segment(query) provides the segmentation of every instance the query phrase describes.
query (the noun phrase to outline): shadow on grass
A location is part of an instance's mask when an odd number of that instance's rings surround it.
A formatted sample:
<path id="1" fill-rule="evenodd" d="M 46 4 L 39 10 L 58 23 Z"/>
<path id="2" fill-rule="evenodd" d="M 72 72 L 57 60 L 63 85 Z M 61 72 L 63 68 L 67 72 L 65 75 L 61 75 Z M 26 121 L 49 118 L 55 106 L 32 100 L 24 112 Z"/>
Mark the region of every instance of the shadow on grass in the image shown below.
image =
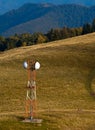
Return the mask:
<path id="1" fill-rule="evenodd" d="M 95 99 L 95 91 L 92 86 L 93 82 L 93 81 L 95 78 L 95 69 L 94 69 L 90 71 L 87 77 L 87 79 L 85 85 L 86 88 L 90 95 Z"/>
<path id="2" fill-rule="evenodd" d="M 14 116 L 17 120 L 18 121 L 23 121 L 25 118 L 22 116 L 15 116 L 14 114 Z"/>
<path id="3" fill-rule="evenodd" d="M 54 120 L 53 122 L 51 118 L 48 118 L 48 115 L 44 117 L 42 116 L 43 117 L 38 117 L 38 119 L 42 119 L 43 120 L 42 123 L 36 123 L 28 122 L 24 122 L 22 121 L 26 119 L 22 116 L 14 116 L 14 117 L 16 120 L 16 122 L 19 122 L 19 126 L 20 128 L 22 123 L 23 128 L 27 127 L 28 128 L 32 128 L 34 130 L 59 130 L 57 126 L 57 124 Z M 55 126 L 55 124 L 56 124 L 56 125 Z M 23 129 L 22 128 L 22 130 L 23 130 Z M 27 130 L 27 129 L 26 128 L 26 130 Z"/>

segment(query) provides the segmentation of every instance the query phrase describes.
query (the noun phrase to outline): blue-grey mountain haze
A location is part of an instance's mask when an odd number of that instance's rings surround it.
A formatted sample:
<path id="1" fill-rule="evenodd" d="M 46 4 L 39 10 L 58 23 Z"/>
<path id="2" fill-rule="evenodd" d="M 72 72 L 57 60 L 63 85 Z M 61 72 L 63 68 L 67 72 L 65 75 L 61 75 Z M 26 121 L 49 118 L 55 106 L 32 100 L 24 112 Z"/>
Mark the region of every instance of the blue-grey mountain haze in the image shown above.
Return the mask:
<path id="1" fill-rule="evenodd" d="M 61 4 L 71 4 L 72 3 L 79 4 L 87 6 L 91 6 L 95 5 L 95 0 L 0 0 L 0 14 L 3 14 L 7 12 L 7 11 L 11 11 L 10 10 L 19 8 L 21 6 L 26 3 L 46 3 Z"/>

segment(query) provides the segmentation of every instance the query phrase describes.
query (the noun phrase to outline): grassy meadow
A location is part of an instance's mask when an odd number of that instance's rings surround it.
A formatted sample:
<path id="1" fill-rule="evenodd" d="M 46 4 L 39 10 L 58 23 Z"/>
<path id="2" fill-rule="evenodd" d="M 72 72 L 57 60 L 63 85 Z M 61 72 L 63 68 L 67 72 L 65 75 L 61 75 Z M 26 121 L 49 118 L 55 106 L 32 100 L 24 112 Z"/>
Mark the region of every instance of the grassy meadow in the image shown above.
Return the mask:
<path id="1" fill-rule="evenodd" d="M 86 35 L 70 38 L 49 43 L 40 44 L 32 46 L 18 48 L 6 51 L 0 54 L 0 130 L 95 130 L 95 33 Z M 23 67 L 23 61 L 30 59 L 35 59 L 40 62 L 41 68 L 37 72 L 37 80 L 36 78 L 37 86 L 37 104 L 38 108 L 37 113 L 37 118 L 44 119 L 41 125 L 29 123 L 23 123 L 22 121 L 25 117 L 25 104 L 27 77 L 27 71 Z"/>

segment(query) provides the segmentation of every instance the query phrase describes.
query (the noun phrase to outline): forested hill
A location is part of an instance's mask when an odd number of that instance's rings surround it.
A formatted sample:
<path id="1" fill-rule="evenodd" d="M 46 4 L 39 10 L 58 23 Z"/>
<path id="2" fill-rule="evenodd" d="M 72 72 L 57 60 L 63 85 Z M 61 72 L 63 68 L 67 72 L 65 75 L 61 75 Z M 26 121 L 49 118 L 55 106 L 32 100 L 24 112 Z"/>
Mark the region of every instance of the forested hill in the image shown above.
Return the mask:
<path id="1" fill-rule="evenodd" d="M 23 5 L 23 6 L 16 10 L 12 10 L 9 12 L 5 13 L 5 14 L 0 16 L 0 34 L 3 35 L 7 36 L 14 35 L 15 33 L 19 34 L 21 33 L 25 33 L 29 32 L 30 33 L 39 32 L 46 33 L 52 28 L 61 28 L 65 26 L 70 27 L 78 27 L 83 26 L 83 24 L 87 23 L 91 23 L 95 17 L 95 6 L 91 7 L 81 6 L 82 5 L 69 4 L 61 5 L 43 4 L 31 4 L 30 3 Z"/>

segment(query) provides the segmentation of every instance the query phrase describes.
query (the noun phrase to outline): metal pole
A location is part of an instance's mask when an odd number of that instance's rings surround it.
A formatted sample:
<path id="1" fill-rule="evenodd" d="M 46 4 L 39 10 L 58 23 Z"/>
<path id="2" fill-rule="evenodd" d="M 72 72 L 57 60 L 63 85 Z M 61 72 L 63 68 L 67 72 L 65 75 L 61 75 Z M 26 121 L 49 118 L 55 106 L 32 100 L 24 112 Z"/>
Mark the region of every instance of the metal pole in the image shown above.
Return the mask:
<path id="1" fill-rule="evenodd" d="M 35 83 L 36 77 L 36 72 L 34 68 L 33 70 L 33 64 L 36 62 L 29 60 L 28 61 L 28 79 L 27 88 L 26 103 L 26 115 L 29 115 L 27 114 L 28 112 L 28 108 L 29 110 L 30 111 L 29 114 L 31 121 L 33 118 L 36 114 L 35 115 L 36 111 L 35 113 L 36 109 L 36 81 Z M 30 110 L 28 107 L 30 106 Z"/>

